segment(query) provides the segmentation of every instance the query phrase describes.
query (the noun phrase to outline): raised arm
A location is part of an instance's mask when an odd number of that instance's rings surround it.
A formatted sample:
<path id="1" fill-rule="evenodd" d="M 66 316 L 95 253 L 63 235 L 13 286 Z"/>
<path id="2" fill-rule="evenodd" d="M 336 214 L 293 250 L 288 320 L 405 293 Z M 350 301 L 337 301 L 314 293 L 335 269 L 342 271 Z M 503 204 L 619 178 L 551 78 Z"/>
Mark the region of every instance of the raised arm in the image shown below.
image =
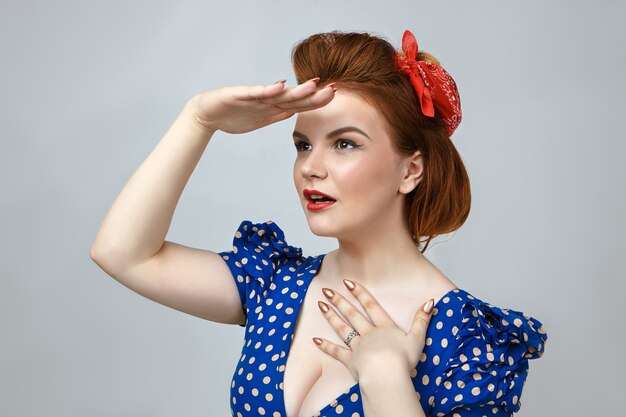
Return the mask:
<path id="1" fill-rule="evenodd" d="M 271 85 L 224 87 L 197 95 L 188 101 L 169 130 L 131 177 L 115 200 L 102 222 L 90 251 L 90 258 L 109 275 L 130 289 L 161 304 L 212 321 L 231 324 L 241 324 L 244 320 L 242 307 L 232 275 L 224 260 L 213 251 L 189 247 L 165 240 L 177 204 L 184 188 L 213 135 L 218 130 L 230 133 L 245 133 L 291 117 L 295 112 L 308 110 L 328 104 L 334 95 L 332 89 L 318 89 L 314 82 L 307 82 L 289 90 L 282 81 Z"/>

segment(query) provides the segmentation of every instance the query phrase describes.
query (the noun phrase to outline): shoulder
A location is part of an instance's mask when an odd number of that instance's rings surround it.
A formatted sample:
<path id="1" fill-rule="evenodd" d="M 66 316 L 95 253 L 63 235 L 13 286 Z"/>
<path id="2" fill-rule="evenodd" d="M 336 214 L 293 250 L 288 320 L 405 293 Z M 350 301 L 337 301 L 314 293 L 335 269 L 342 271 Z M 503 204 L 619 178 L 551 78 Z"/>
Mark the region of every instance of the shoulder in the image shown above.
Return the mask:
<path id="1" fill-rule="evenodd" d="M 224 261 L 230 270 L 238 291 L 239 296 L 246 319 L 246 323 L 242 327 L 247 325 L 249 312 L 257 306 L 267 295 L 274 283 L 285 279 L 285 274 L 297 273 L 303 268 L 308 268 L 316 258 L 303 256 L 301 247 L 288 245 L 283 231 L 277 224 L 270 220 L 259 223 L 254 223 L 249 220 L 243 220 L 235 232 L 232 243 L 232 249 L 217 253 Z"/>
<path id="2" fill-rule="evenodd" d="M 548 336 L 541 322 L 535 318 L 516 310 L 498 307 L 482 300 L 462 289 L 457 288 L 439 300 L 430 322 L 434 327 L 432 334 L 439 342 L 446 338 L 446 353 L 438 370 L 437 389 L 432 401 L 433 415 L 445 415 L 457 408 L 467 408 L 479 406 L 499 406 L 510 412 L 519 411 L 521 393 L 528 371 L 528 360 L 540 358 L 543 354 Z"/>
<path id="3" fill-rule="evenodd" d="M 233 235 L 232 250 L 218 253 L 222 258 L 239 273 L 243 273 L 253 279 L 259 281 L 262 286 L 266 286 L 269 277 L 273 276 L 277 269 L 288 264 L 297 268 L 310 258 L 303 257 L 303 250 L 299 247 L 288 244 L 283 231 L 276 223 L 271 220 L 254 224 L 251 220 L 243 220 Z"/>

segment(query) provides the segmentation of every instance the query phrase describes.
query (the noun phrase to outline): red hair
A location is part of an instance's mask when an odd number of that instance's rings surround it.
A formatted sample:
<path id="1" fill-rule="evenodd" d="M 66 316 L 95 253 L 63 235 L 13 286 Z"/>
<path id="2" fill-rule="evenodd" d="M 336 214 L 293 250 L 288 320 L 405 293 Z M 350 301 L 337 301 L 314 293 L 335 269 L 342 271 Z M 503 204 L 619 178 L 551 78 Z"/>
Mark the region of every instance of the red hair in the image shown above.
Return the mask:
<path id="1" fill-rule="evenodd" d="M 367 33 L 333 31 L 312 35 L 293 46 L 291 59 L 297 81 L 301 83 L 315 77 L 320 77 L 318 84 L 319 88 L 334 81 L 337 88 L 346 89 L 357 94 L 379 111 L 385 122 L 387 132 L 393 143 L 394 149 L 401 155 L 408 156 L 419 150 L 424 157 L 424 170 L 421 181 L 405 198 L 405 215 L 417 246 L 423 254 L 431 240 L 437 236 L 453 232 L 463 225 L 470 213 L 471 195 L 469 177 L 459 153 L 446 132 L 445 125 L 435 109 L 435 117 L 427 117 L 422 114 L 417 95 L 407 76 L 402 73 L 397 66 L 395 54 L 399 52 L 387 40 Z M 425 52 L 418 52 L 417 60 L 425 60 L 440 64 L 434 56 Z"/>

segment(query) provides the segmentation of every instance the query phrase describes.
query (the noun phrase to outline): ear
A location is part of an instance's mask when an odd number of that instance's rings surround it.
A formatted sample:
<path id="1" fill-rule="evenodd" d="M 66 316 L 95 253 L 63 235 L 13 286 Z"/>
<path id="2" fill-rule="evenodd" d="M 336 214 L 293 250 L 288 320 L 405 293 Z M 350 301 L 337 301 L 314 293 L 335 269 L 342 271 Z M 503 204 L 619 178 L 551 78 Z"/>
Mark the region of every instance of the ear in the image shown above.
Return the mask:
<path id="1" fill-rule="evenodd" d="M 420 181 L 421 181 L 424 169 L 424 159 L 421 151 L 416 151 L 410 156 L 405 158 L 404 162 L 405 164 L 405 173 L 399 187 L 399 191 L 404 194 L 408 194 L 416 188 Z"/>

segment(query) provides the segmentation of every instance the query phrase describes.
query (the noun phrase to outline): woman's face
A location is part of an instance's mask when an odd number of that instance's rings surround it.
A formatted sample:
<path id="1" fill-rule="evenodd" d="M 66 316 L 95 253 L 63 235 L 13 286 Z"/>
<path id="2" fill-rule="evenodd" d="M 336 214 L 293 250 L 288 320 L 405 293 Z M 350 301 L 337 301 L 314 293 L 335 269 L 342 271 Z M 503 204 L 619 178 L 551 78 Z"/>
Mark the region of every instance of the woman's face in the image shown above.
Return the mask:
<path id="1" fill-rule="evenodd" d="M 378 111 L 357 95 L 347 90 L 338 89 L 331 103 L 314 110 L 298 113 L 293 138 L 297 153 L 294 165 L 294 182 L 310 228 L 315 235 L 353 239 L 358 238 L 367 231 L 376 232 L 402 221 L 402 205 L 406 193 L 399 192 L 403 184 L 408 159 L 397 154 L 392 147 L 392 143 L 383 126 L 383 120 Z M 313 203 L 304 192 L 309 190 L 320 191 L 336 201 L 329 203 Z"/>

